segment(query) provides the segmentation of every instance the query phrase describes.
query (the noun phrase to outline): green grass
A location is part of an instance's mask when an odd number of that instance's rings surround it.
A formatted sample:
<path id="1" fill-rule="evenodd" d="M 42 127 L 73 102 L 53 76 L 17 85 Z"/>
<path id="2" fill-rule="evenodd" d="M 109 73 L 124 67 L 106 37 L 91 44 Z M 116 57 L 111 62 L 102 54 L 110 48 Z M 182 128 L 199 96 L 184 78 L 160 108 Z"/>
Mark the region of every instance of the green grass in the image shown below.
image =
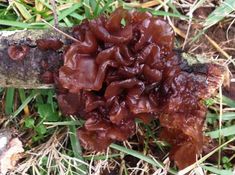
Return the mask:
<path id="1" fill-rule="evenodd" d="M 231 13 L 235 10 L 235 1 L 233 0 L 227 0 L 223 1 L 219 7 L 218 7 L 208 16 L 203 25 L 204 25 L 204 29 L 207 29 L 221 21 L 221 20 L 225 18 Z"/>
<path id="2" fill-rule="evenodd" d="M 203 22 L 203 27 L 204 27 L 202 31 L 198 32 L 198 34 L 193 37 L 192 36 L 191 43 L 192 43 L 199 39 L 202 35 L 203 34 L 205 33 L 207 29 L 211 28 L 213 25 L 217 24 L 224 19 L 230 14 L 235 11 L 235 1 L 233 0 L 225 0 L 212 12 L 210 14 Z"/>
<path id="3" fill-rule="evenodd" d="M 169 144 L 159 141 L 157 138 L 159 131 L 151 129 L 157 127 L 157 123 L 151 123 L 150 126 L 137 122 L 140 129 L 146 132 L 141 145 L 142 149 L 131 149 L 121 143 L 111 145 L 108 153 L 104 154 L 96 154 L 82 150 L 76 135 L 76 128 L 81 127 L 85 121 L 62 116 L 59 110 L 54 90 L 38 90 L 40 89 L 29 90 L 9 88 L 0 88 L 0 92 L 1 100 L 4 104 L 5 108 L 1 110 L 9 117 L 4 126 L 16 126 L 23 133 L 30 133 L 30 138 L 26 147 L 28 151 L 33 150 L 37 150 L 40 156 L 34 156 L 35 160 L 39 164 L 29 166 L 28 172 L 32 174 L 42 175 L 47 174 L 49 170 L 59 174 L 61 170 L 61 167 L 66 169 L 69 174 L 88 174 L 90 166 L 89 165 L 90 161 L 102 162 L 110 161 L 112 165 L 121 160 L 127 155 L 129 155 L 142 161 L 147 164 L 150 168 L 155 169 L 160 168 L 164 169 L 163 159 L 158 159 L 154 154 L 152 146 L 148 143 L 153 139 L 154 147 L 163 154 L 168 154 Z M 207 105 L 213 109 L 207 114 L 207 129 L 205 133 L 218 142 L 221 137 L 224 142 L 219 145 L 211 152 L 203 157 L 195 164 L 181 172 L 189 172 L 199 165 L 205 171 L 217 174 L 226 175 L 233 174 L 230 165 L 235 157 L 229 157 L 221 161 L 221 166 L 219 167 L 215 164 L 208 163 L 207 159 L 219 150 L 223 151 L 234 140 L 235 132 L 235 110 L 226 111 L 219 115 L 219 106 L 213 102 L 219 100 L 216 97 L 211 104 L 208 100 Z M 38 15 L 53 26 L 54 22 L 52 12 L 52 7 L 49 1 L 39 0 L 43 7 L 41 11 L 37 10 L 35 4 L 28 4 L 24 1 L 16 1 L 10 6 L 6 3 L 0 3 L 0 30 L 33 29 L 40 29 L 48 27 L 43 21 L 36 21 Z M 59 26 L 66 27 L 70 27 L 77 24 L 80 24 L 83 19 L 91 19 L 96 17 L 103 13 L 107 14 L 113 11 L 117 6 L 117 4 L 122 5 L 126 8 L 131 9 L 131 5 L 122 1 L 102 0 L 82 0 L 76 3 L 69 0 L 59 0 L 57 3 L 57 11 Z M 191 36 L 190 40 L 195 40 L 204 32 L 211 27 L 219 23 L 230 14 L 234 12 L 235 4 L 235 0 L 226 0 L 218 6 L 214 10 L 203 23 L 203 28 L 198 35 Z M 195 22 L 194 16 L 191 17 L 186 13 L 172 0 L 166 3 L 167 8 L 162 8 L 157 11 L 153 8 L 138 9 L 144 11 L 148 11 L 157 16 L 162 17 L 170 17 L 171 21 L 178 20 L 182 20 L 187 22 L 191 19 Z M 223 96 L 222 101 L 225 107 L 230 109 L 235 108 L 235 101 Z M 198 0 L 195 6 L 190 8 L 191 12 L 202 6 L 203 0 Z M 54 135 L 58 136 L 59 142 L 54 147 L 51 141 Z M 174 166 L 168 169 L 169 174 L 177 174 L 178 172 Z M 24 110 L 28 106 L 30 110 L 30 116 L 24 116 Z M 130 166 L 126 162 L 124 172 L 128 175 Z M 219 120 L 221 116 L 222 126 L 221 131 L 219 128 Z M 43 148 L 51 150 L 47 152 L 43 152 Z M 56 162 L 59 157 L 60 162 Z"/>
<path id="4" fill-rule="evenodd" d="M 232 170 L 224 170 L 220 169 L 210 166 L 203 166 L 202 165 L 203 169 L 207 170 L 212 173 L 216 173 L 218 175 L 233 175 L 233 174 Z"/>
<path id="5" fill-rule="evenodd" d="M 5 114 L 8 115 L 12 114 L 14 110 L 14 95 L 15 89 L 13 88 L 8 88 L 6 92 L 5 107 Z"/>
<path id="6" fill-rule="evenodd" d="M 227 127 L 223 127 L 220 131 L 219 129 L 212 131 L 206 133 L 207 135 L 214 139 L 217 138 L 219 138 L 221 134 L 222 137 L 226 137 L 235 135 L 235 125 L 231 125 Z"/>
<path id="7" fill-rule="evenodd" d="M 143 155 L 143 154 L 137 151 L 130 149 L 128 149 L 122 146 L 115 144 L 111 144 L 110 147 L 114 149 L 118 150 L 129 155 L 133 155 L 132 156 L 144 161 L 145 161 L 150 164 L 158 168 L 164 169 L 164 167 L 163 163 L 153 159 L 151 157 Z M 173 169 L 169 169 L 168 171 L 169 173 L 174 175 L 177 174 L 177 171 Z"/>
<path id="8" fill-rule="evenodd" d="M 29 103 L 37 96 L 37 92 L 36 94 L 33 90 L 30 95 L 26 98 L 22 95 L 24 94 L 21 94 L 21 100 L 22 98 L 21 104 L 18 108 L 18 109 L 14 111 L 14 113 L 10 116 L 9 121 L 10 121 L 18 116 Z"/>
<path id="9" fill-rule="evenodd" d="M 70 140 L 73 152 L 75 157 L 82 161 L 84 161 L 84 158 L 82 156 L 82 149 L 80 145 L 79 140 L 77 138 L 77 127 L 73 126 L 75 125 L 71 125 L 69 126 Z M 88 174 L 88 168 L 84 165 L 82 163 L 80 168 L 86 173 L 84 173 L 85 175 Z"/>
<path id="10" fill-rule="evenodd" d="M 225 112 L 227 113 L 223 113 L 222 118 L 223 121 L 231 121 L 235 119 L 235 112 Z M 215 113 L 212 113 L 208 112 L 207 117 L 208 120 L 213 120 L 214 121 L 219 119 L 219 115 Z"/>

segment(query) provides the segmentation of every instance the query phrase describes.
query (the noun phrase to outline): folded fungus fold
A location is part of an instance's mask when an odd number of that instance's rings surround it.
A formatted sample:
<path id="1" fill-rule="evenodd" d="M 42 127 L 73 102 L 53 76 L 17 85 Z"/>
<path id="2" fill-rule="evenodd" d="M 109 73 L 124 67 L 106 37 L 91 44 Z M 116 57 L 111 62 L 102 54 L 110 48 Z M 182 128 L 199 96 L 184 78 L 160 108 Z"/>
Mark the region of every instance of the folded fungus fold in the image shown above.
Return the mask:
<path id="1" fill-rule="evenodd" d="M 61 110 L 64 115 L 77 115 L 85 118 L 85 123 L 83 127 L 77 130 L 77 134 L 84 148 L 97 151 L 104 151 L 113 141 L 123 141 L 129 138 L 135 134 L 136 128 L 135 119 L 139 118 L 146 122 L 155 119 L 160 121 L 161 128 L 160 138 L 170 143 L 172 147 L 170 155 L 180 169 L 185 167 L 196 161 L 197 155 L 201 153 L 203 142 L 203 128 L 206 112 L 206 107 L 203 100 L 210 97 L 217 89 L 221 84 L 224 68 L 214 63 L 210 63 L 190 65 L 174 50 L 174 32 L 168 23 L 162 19 L 154 16 L 147 12 L 130 11 L 119 8 L 108 16 L 102 15 L 94 20 L 85 20 L 79 25 L 73 28 L 73 37 L 78 40 L 67 47 L 63 56 L 64 63 L 60 68 L 58 72 L 58 77 L 55 78 L 55 83 L 58 89 L 58 102 Z M 62 46 L 58 41 L 53 41 L 49 48 L 53 50 L 52 45 L 56 46 L 55 50 Z M 46 42 L 42 39 L 38 44 Z M 43 44 L 41 49 L 46 49 Z"/>

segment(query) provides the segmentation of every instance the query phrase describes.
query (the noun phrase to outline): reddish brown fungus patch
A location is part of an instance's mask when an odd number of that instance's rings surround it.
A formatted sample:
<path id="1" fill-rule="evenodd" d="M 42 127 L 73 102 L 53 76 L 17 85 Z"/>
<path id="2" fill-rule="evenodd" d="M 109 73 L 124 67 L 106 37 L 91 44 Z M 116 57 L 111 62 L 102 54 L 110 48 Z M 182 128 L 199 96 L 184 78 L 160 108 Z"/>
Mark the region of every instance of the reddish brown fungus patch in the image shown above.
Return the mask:
<path id="1" fill-rule="evenodd" d="M 23 60 L 26 57 L 29 52 L 30 48 L 28 46 L 24 45 L 12 45 L 8 47 L 8 54 L 11 59 L 17 61 Z"/>
<path id="2" fill-rule="evenodd" d="M 39 39 L 37 40 L 36 41 L 37 47 L 42 50 L 53 50 L 55 51 L 60 49 L 61 47 L 62 49 L 63 43 L 58 39 Z"/>
<path id="3" fill-rule="evenodd" d="M 45 71 L 41 76 L 42 82 L 46 84 L 53 84 L 54 82 L 54 80 L 53 73 L 49 71 Z"/>
<path id="4" fill-rule="evenodd" d="M 58 76 L 54 79 L 58 92 L 58 100 L 61 111 L 65 115 L 78 115 L 82 117 L 86 120 L 85 125 L 77 131 L 79 139 L 84 148 L 99 151 L 105 150 L 113 141 L 123 141 L 135 134 L 135 118 L 141 119 L 147 123 L 154 118 L 158 118 L 162 127 L 160 138 L 169 142 L 172 146 L 171 157 L 175 162 L 179 168 L 183 168 L 195 161 L 197 156 L 201 152 L 203 144 L 203 134 L 202 130 L 205 118 L 206 110 L 203 100 L 211 96 L 221 84 L 223 78 L 224 68 L 216 64 L 210 63 L 193 65 L 191 66 L 173 50 L 174 40 L 174 32 L 167 22 L 146 12 L 130 11 L 119 8 L 108 17 L 103 16 L 89 21 L 85 20 L 82 24 L 73 28 L 73 35 L 78 41 L 73 43 L 67 47 L 63 56 L 64 64 L 59 68 Z M 63 46 L 58 40 L 37 40 L 38 47 L 44 50 L 52 49 L 57 50 Z M 51 80 L 51 73 L 46 72 L 42 75 L 49 83 Z M 126 25 L 121 24 L 121 19 L 125 19 Z"/>

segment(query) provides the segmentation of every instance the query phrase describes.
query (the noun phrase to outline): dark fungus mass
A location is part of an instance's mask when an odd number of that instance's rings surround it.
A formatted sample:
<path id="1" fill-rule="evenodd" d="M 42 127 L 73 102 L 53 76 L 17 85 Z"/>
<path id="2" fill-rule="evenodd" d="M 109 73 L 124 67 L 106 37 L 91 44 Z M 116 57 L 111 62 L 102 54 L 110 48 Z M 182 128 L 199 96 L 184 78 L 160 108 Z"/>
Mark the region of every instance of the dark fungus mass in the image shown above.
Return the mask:
<path id="1" fill-rule="evenodd" d="M 174 32 L 167 22 L 146 12 L 130 11 L 119 8 L 109 16 L 102 15 L 98 18 L 91 20 L 84 20 L 81 25 L 73 27 L 73 35 L 78 41 L 73 43 L 66 48 L 64 55 L 64 64 L 60 68 L 54 79 L 57 89 L 58 102 L 61 110 L 64 115 L 77 115 L 82 117 L 86 120 L 84 127 L 78 129 L 77 133 L 83 147 L 87 149 L 98 151 L 104 151 L 113 141 L 123 141 L 134 135 L 136 130 L 135 119 L 139 118 L 144 121 L 148 121 L 152 119 L 159 119 L 162 128 L 159 138 L 172 144 L 171 157 L 175 162 L 177 166 L 181 169 L 194 162 L 197 156 L 201 151 L 203 143 L 203 133 L 202 131 L 206 113 L 206 108 L 204 105 L 203 100 L 211 96 L 221 84 L 223 79 L 224 68 L 214 63 L 198 64 L 191 66 L 173 50 L 174 40 Z M 51 72 L 44 76 L 50 81 Z M 59 44 L 53 41 L 52 45 L 58 46 L 55 50 L 59 48 Z"/>

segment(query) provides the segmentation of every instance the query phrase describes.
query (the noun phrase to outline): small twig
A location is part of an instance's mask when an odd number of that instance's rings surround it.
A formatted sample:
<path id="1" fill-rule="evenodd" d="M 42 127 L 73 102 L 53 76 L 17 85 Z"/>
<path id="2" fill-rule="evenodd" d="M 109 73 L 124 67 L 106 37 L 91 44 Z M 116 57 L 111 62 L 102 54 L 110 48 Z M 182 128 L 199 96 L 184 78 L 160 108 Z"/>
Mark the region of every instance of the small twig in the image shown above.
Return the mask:
<path id="1" fill-rule="evenodd" d="M 222 122 L 223 109 L 222 96 L 222 88 L 220 85 L 219 92 L 220 105 L 219 118 L 219 145 L 223 144 L 222 143 L 222 138 L 221 140 L 222 134 L 221 136 L 222 132 L 221 134 Z M 221 158 L 221 149 L 219 149 L 218 152 L 218 168 L 220 168 Z"/>
<path id="2" fill-rule="evenodd" d="M 129 7 L 144 8 L 149 8 L 160 4 L 161 2 L 161 0 L 150 0 L 150 1 L 142 3 L 137 2 L 133 2 L 127 3 L 125 4 L 128 5 Z"/>
<path id="3" fill-rule="evenodd" d="M 181 30 L 173 25 L 172 26 L 172 27 L 176 34 L 177 34 L 183 38 L 185 39 L 186 38 L 186 34 Z"/>
<path id="4" fill-rule="evenodd" d="M 185 47 L 188 40 L 189 35 L 192 23 L 192 14 L 190 14 L 189 24 L 187 30 L 184 40 L 184 42 L 182 47 L 183 51 Z"/>
<path id="5" fill-rule="evenodd" d="M 235 20 L 235 17 L 229 25 L 226 31 L 226 39 L 229 40 L 229 36 L 227 35 L 229 35 L 229 31 L 233 24 L 234 24 Z"/>
<path id="6" fill-rule="evenodd" d="M 169 17 L 168 20 L 168 21 L 171 26 L 176 34 L 185 39 L 186 37 L 186 35 L 183 31 L 176 27 L 175 26 L 170 19 Z"/>
<path id="7" fill-rule="evenodd" d="M 232 57 L 222 49 L 216 42 L 207 35 L 205 33 L 205 36 L 210 43 L 223 55 L 228 59 L 229 59 Z"/>
<path id="8" fill-rule="evenodd" d="M 52 4 L 52 8 L 54 19 L 54 25 L 57 29 L 59 25 L 58 19 L 58 16 L 56 10 L 56 5 L 55 0 L 50 0 L 51 6 Z"/>
<path id="9" fill-rule="evenodd" d="M 52 25 L 43 19 L 42 20 L 43 22 L 54 29 L 55 30 L 68 38 L 76 42 L 77 42 L 79 41 L 75 38 L 71 36 L 57 28 Z"/>
<path id="10" fill-rule="evenodd" d="M 140 7 L 145 8 L 147 8 L 155 6 L 160 4 L 161 3 L 157 0 L 154 0 L 140 4 Z"/>

